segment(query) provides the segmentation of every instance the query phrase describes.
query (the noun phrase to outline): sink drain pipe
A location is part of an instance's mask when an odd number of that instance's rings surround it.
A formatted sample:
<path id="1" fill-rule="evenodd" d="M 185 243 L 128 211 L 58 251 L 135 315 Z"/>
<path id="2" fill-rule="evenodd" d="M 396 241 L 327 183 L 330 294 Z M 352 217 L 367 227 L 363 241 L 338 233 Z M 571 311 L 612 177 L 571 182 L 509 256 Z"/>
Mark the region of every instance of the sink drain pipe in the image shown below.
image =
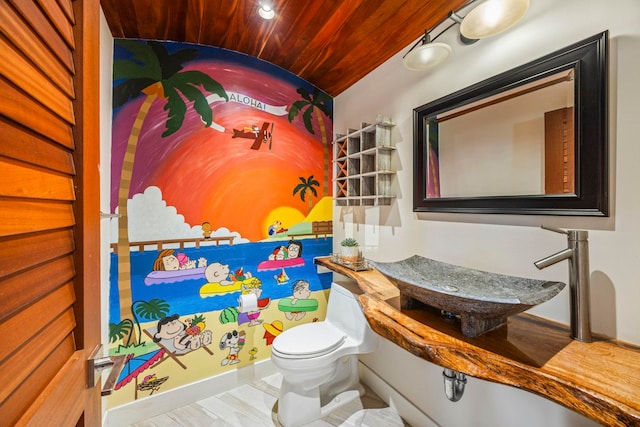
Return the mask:
<path id="1" fill-rule="evenodd" d="M 450 401 L 455 402 L 459 401 L 462 398 L 467 380 L 465 374 L 457 371 L 445 368 L 443 372 L 444 386 L 445 395 Z"/>

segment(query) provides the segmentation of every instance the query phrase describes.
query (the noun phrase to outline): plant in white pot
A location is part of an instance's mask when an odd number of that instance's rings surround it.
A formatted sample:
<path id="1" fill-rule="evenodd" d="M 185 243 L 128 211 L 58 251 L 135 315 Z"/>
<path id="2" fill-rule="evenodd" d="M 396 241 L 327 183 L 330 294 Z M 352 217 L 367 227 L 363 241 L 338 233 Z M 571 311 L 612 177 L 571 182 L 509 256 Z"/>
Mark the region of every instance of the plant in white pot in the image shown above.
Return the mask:
<path id="1" fill-rule="evenodd" d="M 359 243 L 353 238 L 345 238 L 341 243 L 341 253 L 340 257 L 343 261 L 348 262 L 357 262 L 359 258 Z"/>

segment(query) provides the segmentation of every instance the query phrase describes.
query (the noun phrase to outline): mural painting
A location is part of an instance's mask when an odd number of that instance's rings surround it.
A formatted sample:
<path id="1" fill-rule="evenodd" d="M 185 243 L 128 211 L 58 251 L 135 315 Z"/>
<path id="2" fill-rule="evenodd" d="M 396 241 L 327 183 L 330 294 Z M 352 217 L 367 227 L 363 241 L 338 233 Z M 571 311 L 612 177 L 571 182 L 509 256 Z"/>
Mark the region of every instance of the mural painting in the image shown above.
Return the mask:
<path id="1" fill-rule="evenodd" d="M 198 381 L 269 358 L 272 341 L 288 327 L 324 318 L 331 273 L 318 274 L 312 258 L 327 255 L 332 251 L 331 152 L 332 98 L 308 83 L 278 67 L 252 57 L 218 48 L 180 43 L 116 39 L 114 49 L 114 76 L 111 183 L 111 246 L 109 318 L 110 354 L 127 354 L 127 363 L 107 404 L 112 407 Z"/>

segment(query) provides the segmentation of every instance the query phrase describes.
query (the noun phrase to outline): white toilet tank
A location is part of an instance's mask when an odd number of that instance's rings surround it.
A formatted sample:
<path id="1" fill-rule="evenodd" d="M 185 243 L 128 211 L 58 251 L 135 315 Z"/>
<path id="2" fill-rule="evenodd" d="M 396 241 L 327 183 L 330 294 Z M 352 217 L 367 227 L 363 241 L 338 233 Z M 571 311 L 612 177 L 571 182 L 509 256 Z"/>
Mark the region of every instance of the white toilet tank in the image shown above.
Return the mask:
<path id="1" fill-rule="evenodd" d="M 363 345 L 362 352 L 374 351 L 377 343 L 377 336 L 370 327 L 363 312 L 356 295 L 362 294 L 357 284 L 350 282 L 341 282 L 340 284 L 333 282 L 331 288 L 325 321 L 330 323 L 346 333 L 354 341 Z"/>

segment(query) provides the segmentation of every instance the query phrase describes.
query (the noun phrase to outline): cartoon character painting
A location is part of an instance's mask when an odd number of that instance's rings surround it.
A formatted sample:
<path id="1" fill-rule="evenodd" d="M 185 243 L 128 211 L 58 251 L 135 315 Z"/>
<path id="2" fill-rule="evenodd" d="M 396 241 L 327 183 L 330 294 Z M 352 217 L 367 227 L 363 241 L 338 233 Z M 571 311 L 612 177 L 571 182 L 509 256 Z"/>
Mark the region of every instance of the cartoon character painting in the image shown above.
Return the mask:
<path id="1" fill-rule="evenodd" d="M 230 292 L 236 292 L 242 290 L 243 281 L 236 280 L 235 276 L 231 277 L 229 265 L 223 264 L 218 261 L 207 266 L 204 272 L 205 277 L 208 282 L 200 288 L 200 295 L 202 298 Z"/>
<path id="2" fill-rule="evenodd" d="M 247 289 L 243 291 L 243 295 L 254 294 L 256 298 L 258 310 L 243 312 L 245 311 L 240 310 L 237 319 L 239 325 L 246 323 L 248 323 L 248 326 L 255 326 L 263 322 L 259 319 L 260 311 L 265 309 L 269 306 L 270 302 L 270 298 L 260 298 L 262 291 L 260 285 L 256 286 L 251 286 Z"/>
<path id="3" fill-rule="evenodd" d="M 275 220 L 273 224 L 268 227 L 268 235 L 270 236 L 274 236 L 278 234 L 287 232 L 289 230 L 284 228 L 283 229 L 281 221 L 277 220 Z"/>
<path id="4" fill-rule="evenodd" d="M 245 272 L 243 268 L 239 268 L 231 275 L 229 265 L 216 262 L 207 266 L 204 273 L 208 282 L 201 287 L 199 293 L 202 298 L 210 297 L 221 294 L 246 290 L 257 287 L 261 287 L 262 283 L 259 278 L 253 276 L 251 272 Z"/>
<path id="5" fill-rule="evenodd" d="M 209 345 L 212 341 L 212 334 L 210 330 L 198 329 L 197 332 L 193 329 L 188 331 L 188 326 L 180 320 L 178 314 L 165 317 L 159 320 L 157 326 L 156 331 L 153 336 L 153 341 L 157 343 L 162 342 L 163 346 L 176 353 L 185 353 L 199 348 L 204 345 Z M 204 322 L 202 322 L 202 328 L 204 328 Z"/>
<path id="6" fill-rule="evenodd" d="M 290 279 L 288 275 L 286 273 L 284 268 L 282 268 L 280 273 L 276 275 L 274 275 L 274 278 L 277 284 L 280 285 L 287 284 Z"/>
<path id="7" fill-rule="evenodd" d="M 202 231 L 204 239 L 211 239 L 212 229 L 212 227 L 210 223 L 208 222 L 203 222 L 201 226 Z"/>
<path id="8" fill-rule="evenodd" d="M 302 257 L 302 242 L 295 240 L 291 240 L 288 244 L 276 246 L 272 252 L 268 255 L 267 260 L 263 261 L 258 264 L 258 271 L 273 270 L 280 269 L 286 267 L 301 267 L 305 265 L 305 261 Z"/>
<path id="9" fill-rule="evenodd" d="M 183 253 L 178 252 L 174 256 L 175 250 L 171 249 L 161 250 L 154 263 L 153 268 L 154 271 L 172 271 L 206 267 L 207 263 L 206 259 L 202 257 L 198 258 L 197 266 L 195 260 L 191 260 Z"/>
<path id="10" fill-rule="evenodd" d="M 254 150 L 259 150 L 262 143 L 269 143 L 269 151 L 272 147 L 272 142 L 274 123 L 264 122 L 260 128 L 258 125 L 246 126 L 241 130 L 237 129 L 233 129 L 233 133 L 232 138 L 240 138 L 253 139 L 254 141 L 250 148 Z"/>
<path id="11" fill-rule="evenodd" d="M 154 262 L 153 269 L 144 279 L 145 285 L 151 285 L 165 283 L 172 283 L 186 280 L 203 278 L 208 261 L 204 257 L 200 257 L 196 265 L 196 260 L 192 260 L 183 253 L 177 253 L 172 249 L 168 249 L 160 251 Z"/>
<path id="12" fill-rule="evenodd" d="M 301 242 L 297 240 L 290 240 L 287 246 L 288 256 L 288 258 L 292 259 L 302 257 L 302 242 Z"/>
<path id="13" fill-rule="evenodd" d="M 252 361 L 257 359 L 256 353 L 257 355 L 258 351 L 258 348 L 256 347 L 254 347 L 250 350 L 249 351 L 250 356 L 249 360 Z"/>
<path id="14" fill-rule="evenodd" d="M 149 395 L 151 395 L 155 392 L 160 390 L 160 386 L 170 377 L 166 376 L 158 379 L 156 373 L 145 376 L 140 384 L 138 384 L 138 390 L 143 391 L 150 391 Z"/>
<path id="15" fill-rule="evenodd" d="M 226 358 L 221 361 L 221 365 L 223 366 L 236 364 L 240 362 L 239 353 L 243 346 L 244 346 L 246 333 L 243 331 L 238 332 L 237 330 L 233 330 L 222 335 L 220 342 L 220 350 L 229 349 L 229 353 Z"/>
<path id="16" fill-rule="evenodd" d="M 271 323 L 264 323 L 263 326 L 265 330 L 263 337 L 267 346 L 271 346 L 275 338 L 283 332 L 283 324 L 280 320 L 276 320 Z"/>
<path id="17" fill-rule="evenodd" d="M 318 300 L 309 298 L 311 294 L 309 282 L 305 280 L 298 280 L 293 284 L 292 289 L 293 297 L 279 300 L 278 309 L 283 312 L 288 320 L 294 320 L 298 321 L 302 319 L 308 311 L 315 311 L 318 307 Z"/>

